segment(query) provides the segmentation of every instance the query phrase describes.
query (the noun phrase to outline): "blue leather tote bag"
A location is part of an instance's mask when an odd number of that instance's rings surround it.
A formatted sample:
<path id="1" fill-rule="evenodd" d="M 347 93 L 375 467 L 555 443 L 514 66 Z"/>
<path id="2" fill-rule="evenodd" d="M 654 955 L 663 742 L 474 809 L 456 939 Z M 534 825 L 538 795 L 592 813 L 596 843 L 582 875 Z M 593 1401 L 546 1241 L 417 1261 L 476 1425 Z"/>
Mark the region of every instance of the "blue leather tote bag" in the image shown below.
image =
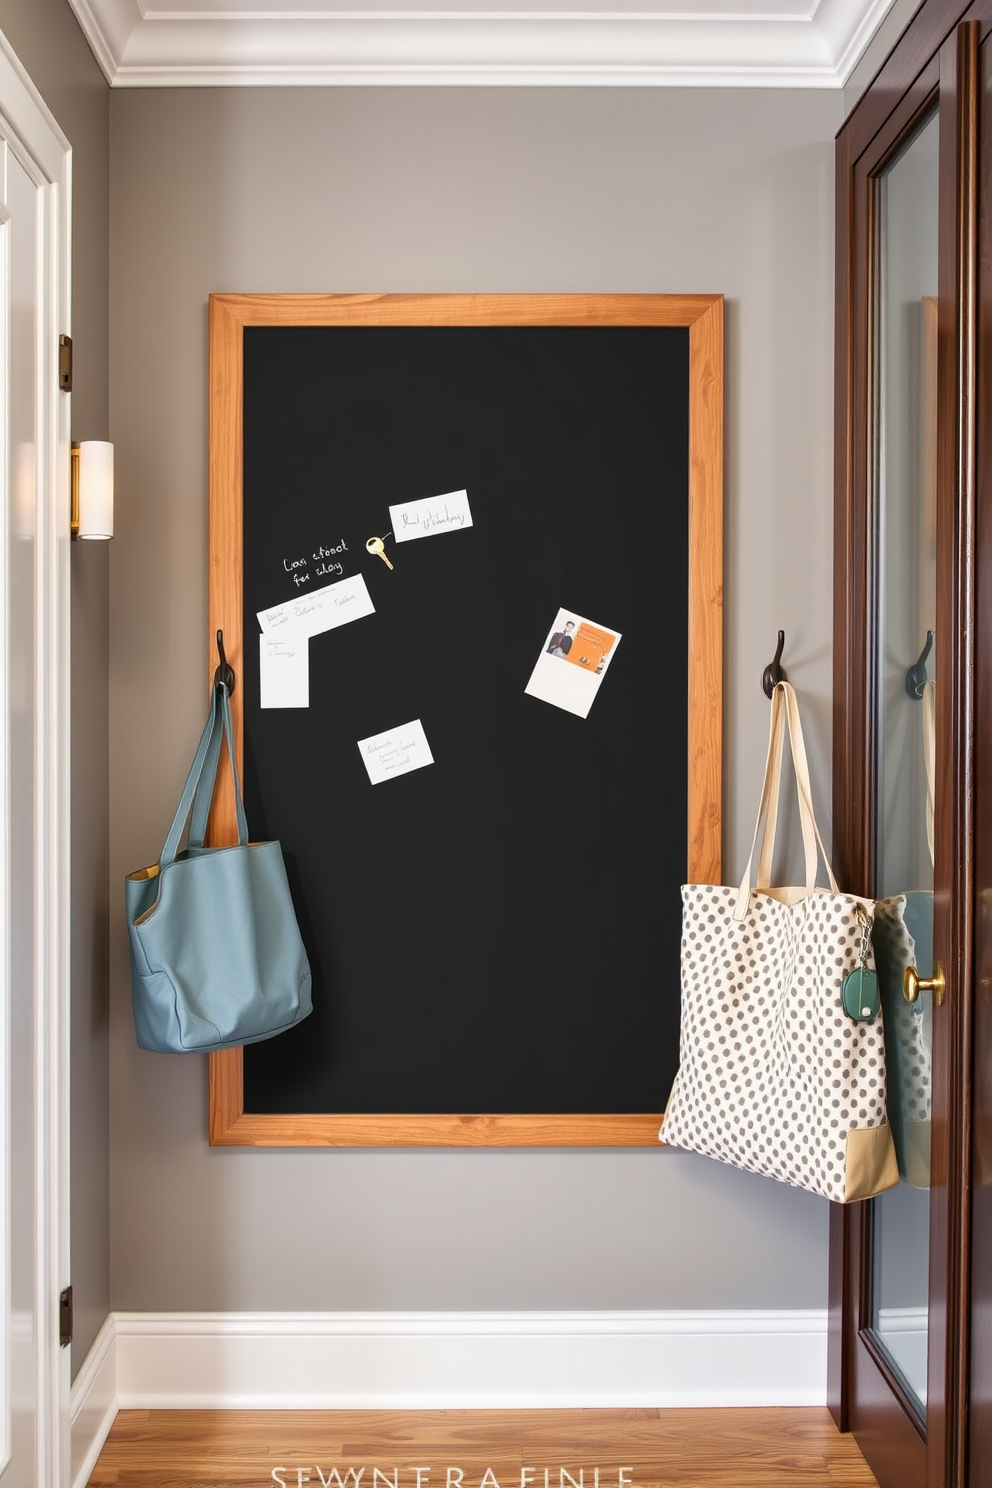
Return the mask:
<path id="1" fill-rule="evenodd" d="M 156 1052 L 207 1052 L 267 1039 L 294 1026 L 311 1012 L 311 972 L 298 925 L 279 842 L 250 843 L 236 767 L 227 687 L 219 680 L 213 687 L 210 712 L 158 863 L 126 876 L 125 900 L 131 956 L 133 1009 L 138 1045 Z M 226 741 L 236 800 L 238 843 L 223 847 L 204 847 L 204 838 L 219 765 L 222 739 Z M 188 818 L 190 823 L 186 850 L 178 849 Z"/>

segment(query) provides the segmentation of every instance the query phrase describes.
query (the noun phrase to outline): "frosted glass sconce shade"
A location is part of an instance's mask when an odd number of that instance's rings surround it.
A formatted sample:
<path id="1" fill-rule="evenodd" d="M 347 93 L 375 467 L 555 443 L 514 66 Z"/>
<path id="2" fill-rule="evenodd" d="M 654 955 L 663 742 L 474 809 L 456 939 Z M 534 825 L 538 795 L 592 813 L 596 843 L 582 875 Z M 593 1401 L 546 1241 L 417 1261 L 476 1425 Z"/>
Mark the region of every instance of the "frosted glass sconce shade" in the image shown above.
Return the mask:
<path id="1" fill-rule="evenodd" d="M 105 441 L 84 441 L 72 446 L 72 501 L 71 534 L 74 540 L 107 540 L 113 537 L 114 503 L 114 445 Z"/>

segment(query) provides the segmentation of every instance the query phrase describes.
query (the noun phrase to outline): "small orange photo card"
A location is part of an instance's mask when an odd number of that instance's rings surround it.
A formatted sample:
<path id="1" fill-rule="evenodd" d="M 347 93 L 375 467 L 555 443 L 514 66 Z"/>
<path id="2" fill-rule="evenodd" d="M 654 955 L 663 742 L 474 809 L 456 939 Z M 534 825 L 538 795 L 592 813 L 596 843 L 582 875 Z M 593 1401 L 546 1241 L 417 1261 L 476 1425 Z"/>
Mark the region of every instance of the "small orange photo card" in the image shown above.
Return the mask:
<path id="1" fill-rule="evenodd" d="M 583 617 L 574 611 L 559 609 L 526 688 L 526 693 L 582 717 L 587 717 L 593 701 L 621 637 L 619 632 L 610 630 Z"/>

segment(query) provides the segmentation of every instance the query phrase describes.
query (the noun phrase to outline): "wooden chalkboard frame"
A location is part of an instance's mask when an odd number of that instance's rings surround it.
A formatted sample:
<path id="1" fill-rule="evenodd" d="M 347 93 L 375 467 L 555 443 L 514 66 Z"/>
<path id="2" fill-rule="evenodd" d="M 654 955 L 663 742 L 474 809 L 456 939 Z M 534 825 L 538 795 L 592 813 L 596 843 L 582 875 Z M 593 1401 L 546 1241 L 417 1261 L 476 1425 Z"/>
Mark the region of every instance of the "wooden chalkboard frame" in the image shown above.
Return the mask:
<path id="1" fill-rule="evenodd" d="M 723 297 L 718 295 L 290 295 L 217 294 L 209 297 L 210 636 L 223 629 L 227 654 L 237 673 L 242 665 L 243 330 L 253 326 L 639 326 L 684 327 L 689 329 L 689 596 L 687 665 L 689 674 L 687 882 L 720 882 L 722 801 L 723 381 Z M 661 1113 L 633 1114 L 263 1114 L 244 1111 L 242 1049 L 209 1055 L 209 1137 L 210 1145 L 280 1147 L 417 1147 L 616 1146 L 657 1145 Z M 210 825 L 212 841 L 230 841 L 235 834 L 233 796 L 219 791 Z M 243 754 L 242 691 L 235 689 L 232 705 L 237 753 Z"/>

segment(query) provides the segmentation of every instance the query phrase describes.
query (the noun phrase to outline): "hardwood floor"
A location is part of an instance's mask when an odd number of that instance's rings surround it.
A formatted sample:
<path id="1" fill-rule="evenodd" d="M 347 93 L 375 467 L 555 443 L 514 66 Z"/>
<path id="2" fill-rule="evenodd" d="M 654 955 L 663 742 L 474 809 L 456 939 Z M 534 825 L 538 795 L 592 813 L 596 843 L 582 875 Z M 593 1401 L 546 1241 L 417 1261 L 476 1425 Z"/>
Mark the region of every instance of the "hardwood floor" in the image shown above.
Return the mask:
<path id="1" fill-rule="evenodd" d="M 726 1488 L 875 1488 L 875 1481 L 852 1437 L 839 1435 L 825 1408 L 766 1409 L 437 1411 L 120 1411 L 89 1482 L 92 1488 L 258 1488 L 275 1483 L 292 1488 L 506 1488 Z"/>

